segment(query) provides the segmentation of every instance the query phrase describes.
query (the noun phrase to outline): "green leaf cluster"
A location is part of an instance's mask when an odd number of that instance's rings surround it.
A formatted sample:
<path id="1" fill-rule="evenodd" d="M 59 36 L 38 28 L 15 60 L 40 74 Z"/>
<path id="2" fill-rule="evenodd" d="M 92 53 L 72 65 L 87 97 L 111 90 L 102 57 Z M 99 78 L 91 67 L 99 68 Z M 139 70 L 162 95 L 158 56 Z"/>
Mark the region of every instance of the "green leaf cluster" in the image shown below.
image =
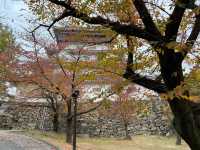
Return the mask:
<path id="1" fill-rule="evenodd" d="M 0 23 L 0 52 L 5 51 L 7 48 L 8 50 L 8 47 L 14 44 L 14 38 L 12 32 L 13 31 L 10 31 L 8 27 L 3 25 L 3 24 Z"/>

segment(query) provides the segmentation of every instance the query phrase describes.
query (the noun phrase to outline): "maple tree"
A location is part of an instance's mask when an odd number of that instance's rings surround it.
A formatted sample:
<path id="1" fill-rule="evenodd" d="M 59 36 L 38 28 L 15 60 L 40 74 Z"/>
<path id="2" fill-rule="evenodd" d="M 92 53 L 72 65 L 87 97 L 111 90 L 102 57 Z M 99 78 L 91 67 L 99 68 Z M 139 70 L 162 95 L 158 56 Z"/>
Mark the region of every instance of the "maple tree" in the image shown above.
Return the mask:
<path id="1" fill-rule="evenodd" d="M 146 1 L 141 0 L 103 1 L 88 0 L 82 2 L 74 0 L 70 1 L 48 0 L 42 2 L 38 1 L 26 1 L 30 8 L 39 16 L 41 20 L 53 20 L 52 24 L 47 26 L 49 29 L 57 22 L 66 18 L 76 18 L 86 23 L 91 24 L 99 25 L 110 28 L 110 29 L 119 34 L 133 36 L 144 40 L 143 43 L 148 43 L 148 47 L 154 52 L 154 56 L 157 56 L 161 75 L 163 82 L 159 80 L 155 80 L 137 73 L 134 68 L 128 67 L 125 69 L 124 78 L 143 86 L 158 93 L 167 93 L 172 91 L 184 81 L 182 62 L 186 59 L 188 53 L 192 53 L 195 48 L 198 56 L 198 47 L 196 47 L 196 43 L 198 43 L 198 37 L 200 29 L 200 22 L 199 3 L 194 0 L 184 0 L 168 1 L 162 0 L 156 3 L 152 0 Z M 192 101 L 186 100 L 185 95 L 187 98 L 189 91 L 185 90 L 181 92 L 183 96 L 174 96 L 167 99 L 174 115 L 174 124 L 177 131 L 190 147 L 192 150 L 196 150 L 200 149 L 199 111 L 199 104 Z M 129 53 L 128 66 L 132 66 L 133 62 L 131 53 Z M 59 16 L 55 18 L 57 14 Z"/>
<path id="2" fill-rule="evenodd" d="M 114 103 L 114 109 L 113 109 L 116 115 L 117 114 L 118 114 L 121 121 L 123 122 L 126 135 L 126 139 L 131 139 L 131 136 L 129 134 L 128 127 L 130 123 L 131 118 L 133 118 L 136 112 L 136 105 L 134 104 L 134 100 L 131 100 L 127 98 L 126 94 L 122 95 L 120 95 L 118 100 Z"/>
<path id="3" fill-rule="evenodd" d="M 66 141 L 71 144 L 72 142 L 73 129 L 76 134 L 76 117 L 95 110 L 100 107 L 102 103 L 97 103 L 89 107 L 83 107 L 85 101 L 81 101 L 78 97 L 82 98 L 85 92 L 85 85 L 90 84 L 102 83 L 106 83 L 109 81 L 99 81 L 95 78 L 99 77 L 94 73 L 97 72 L 96 63 L 91 61 L 86 61 L 82 58 L 82 54 L 86 52 L 83 48 L 77 49 L 76 53 L 63 50 L 60 50 L 60 45 L 54 44 L 48 44 L 41 40 L 38 41 L 34 36 L 32 40 L 35 50 L 33 51 L 22 50 L 20 54 L 23 59 L 15 61 L 8 65 L 9 75 L 8 73 L 7 78 L 10 82 L 21 83 L 28 85 L 33 85 L 34 89 L 27 91 L 24 97 L 41 97 L 46 98 L 47 102 L 52 110 L 53 120 L 53 127 L 54 131 L 58 131 L 59 122 L 58 118 L 61 110 L 65 113 L 66 125 Z M 98 98 L 105 97 L 109 97 L 113 93 L 103 92 L 92 98 L 88 99 L 91 103 Z M 80 93 L 75 102 L 74 96 L 73 96 L 76 91 Z M 40 54 L 44 47 L 46 51 L 44 57 L 44 53 Z M 51 53 L 52 49 L 57 53 Z M 63 54 L 67 53 L 67 58 Z M 81 109 L 77 109 L 81 104 Z M 90 69 L 95 68 L 92 70 Z"/>
<path id="4" fill-rule="evenodd" d="M 125 139 L 131 139 L 131 136 L 129 134 L 128 127 L 131 122 L 129 121 L 136 117 L 136 113 L 138 108 L 137 107 L 135 100 L 132 98 L 130 98 L 130 94 L 134 91 L 136 90 L 134 86 L 129 86 L 127 87 L 121 91 L 122 92 L 117 95 L 119 95 L 118 99 L 114 102 L 113 107 L 113 111 L 112 111 L 115 115 L 119 117 L 123 124 L 124 125 L 125 133 L 126 136 Z"/>
<path id="5" fill-rule="evenodd" d="M 134 99 L 130 98 L 129 99 L 129 94 L 134 91 L 134 87 L 129 86 L 127 89 L 125 89 L 123 88 L 121 92 L 116 92 L 118 93 L 117 96 L 118 96 L 115 101 L 111 102 L 108 101 L 110 100 L 105 100 L 108 102 L 104 102 L 104 106 L 103 104 L 100 111 L 99 109 L 99 111 L 102 116 L 106 116 L 114 118 L 118 118 L 121 122 L 124 127 L 125 135 L 125 139 L 130 140 L 131 140 L 131 136 L 129 134 L 128 127 L 133 119 L 134 118 L 135 118 L 137 110 L 137 107 Z"/>

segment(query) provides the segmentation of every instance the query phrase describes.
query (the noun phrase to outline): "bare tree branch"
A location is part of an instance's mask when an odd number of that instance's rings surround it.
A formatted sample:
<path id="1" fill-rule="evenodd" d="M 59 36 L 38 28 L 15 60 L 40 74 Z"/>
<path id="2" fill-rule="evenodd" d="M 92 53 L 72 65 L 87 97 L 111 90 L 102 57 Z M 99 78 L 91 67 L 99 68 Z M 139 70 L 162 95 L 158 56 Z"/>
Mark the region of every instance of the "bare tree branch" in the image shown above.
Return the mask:
<path id="1" fill-rule="evenodd" d="M 103 102 L 104 101 L 100 101 L 97 105 L 87 110 L 80 112 L 79 112 L 75 115 L 80 116 L 87 113 L 94 111 L 100 107 L 102 106 Z M 97 96 L 93 98 L 88 100 L 89 101 L 93 101 L 97 99 L 97 98 L 101 98 L 103 96 L 104 92 L 101 93 Z M 116 93 L 114 92 L 112 92 L 107 95 L 103 97 L 107 97 L 107 98 L 113 95 L 114 94 Z M 68 117 L 70 118 L 75 117 L 72 115 L 70 116 Z"/>
<path id="2" fill-rule="evenodd" d="M 163 8 L 152 2 L 147 1 L 143 2 L 146 3 L 150 5 L 154 6 L 164 12 L 169 16 L 170 16 L 170 13 Z"/>
<path id="3" fill-rule="evenodd" d="M 103 101 L 99 102 L 99 104 L 85 111 L 80 112 L 75 115 L 80 116 L 87 113 L 94 111 L 100 107 L 102 106 L 103 102 L 101 102 Z M 72 117 L 73 117 L 73 116 L 72 115 Z"/>
<path id="4" fill-rule="evenodd" d="M 34 45 L 34 50 L 36 59 L 36 63 L 37 63 L 40 70 L 41 74 L 45 80 L 49 83 L 51 87 L 53 87 L 58 91 L 62 93 L 63 93 L 61 89 L 48 78 L 45 73 L 44 69 L 41 65 L 38 57 L 37 47 L 37 43 L 38 43 L 36 39 L 35 34 L 33 31 L 32 34 Z"/>
<path id="5" fill-rule="evenodd" d="M 59 56 L 56 56 L 56 60 L 64 75 L 66 79 L 69 79 L 69 75 L 67 75 L 67 74 L 61 62 L 60 63 L 60 59 Z"/>

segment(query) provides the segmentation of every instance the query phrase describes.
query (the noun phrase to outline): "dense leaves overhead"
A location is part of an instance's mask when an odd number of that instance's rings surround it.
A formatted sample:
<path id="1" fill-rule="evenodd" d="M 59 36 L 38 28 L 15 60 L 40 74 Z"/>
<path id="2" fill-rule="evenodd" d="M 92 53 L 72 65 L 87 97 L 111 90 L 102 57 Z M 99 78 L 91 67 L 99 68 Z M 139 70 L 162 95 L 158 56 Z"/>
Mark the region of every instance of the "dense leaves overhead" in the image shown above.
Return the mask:
<path id="1" fill-rule="evenodd" d="M 146 64 L 153 65 L 150 72 L 155 70 L 155 68 L 158 69 L 159 62 L 154 52 L 152 55 L 152 50 L 163 56 L 165 49 L 174 49 L 175 53 L 180 53 L 184 58 L 188 51 L 194 43 L 193 39 L 197 39 L 198 30 L 198 20 L 194 18 L 199 15 L 199 10 L 195 2 L 183 1 L 178 1 L 154 0 L 142 1 L 134 0 L 136 1 L 128 0 L 112 1 L 108 0 L 104 1 L 95 1 L 91 0 L 85 1 L 74 0 L 65 2 L 64 1 L 50 0 L 43 1 L 37 0 L 34 1 L 26 1 L 29 7 L 33 12 L 39 16 L 45 15 L 42 20 L 47 20 L 52 23 L 49 27 L 60 21 L 65 26 L 72 24 L 77 25 L 87 25 L 92 24 L 101 25 L 109 28 L 119 34 L 133 36 L 145 39 L 146 40 L 136 39 L 140 42 L 134 42 L 134 45 L 138 45 L 133 55 L 141 56 L 135 59 L 142 67 L 142 63 Z M 191 35 L 191 27 L 193 27 L 193 24 L 197 24 L 197 26 L 193 29 Z M 148 50 L 148 52 L 143 52 L 144 48 Z M 140 68 L 134 68 L 134 70 L 141 69 Z M 53 18 L 48 14 L 52 14 Z M 155 61 L 151 61 L 153 57 Z M 40 13 L 42 9 L 43 13 Z M 151 54 L 147 53 L 151 51 Z M 68 20 L 63 20 L 65 18 Z M 49 11 L 48 13 L 45 11 Z M 119 40 L 117 43 L 119 44 Z"/>

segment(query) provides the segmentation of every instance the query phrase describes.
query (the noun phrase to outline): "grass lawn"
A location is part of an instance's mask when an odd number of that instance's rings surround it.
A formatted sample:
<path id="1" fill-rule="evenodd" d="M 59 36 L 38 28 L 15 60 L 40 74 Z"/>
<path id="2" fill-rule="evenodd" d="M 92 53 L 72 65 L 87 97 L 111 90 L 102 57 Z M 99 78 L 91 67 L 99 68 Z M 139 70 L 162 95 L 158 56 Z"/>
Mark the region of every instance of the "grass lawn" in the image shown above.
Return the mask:
<path id="1" fill-rule="evenodd" d="M 173 137 L 167 138 L 169 137 L 153 136 L 134 136 L 132 140 L 130 140 L 132 141 L 109 138 L 79 138 L 77 139 L 79 150 L 189 150 L 188 146 L 184 143 L 180 146 L 176 146 L 175 143 L 175 138 Z M 65 144 L 65 139 L 63 134 L 58 134 L 50 132 L 32 131 L 26 131 L 22 133 L 45 141 L 56 146 L 62 150 L 71 150 L 71 148 L 69 145 Z"/>

